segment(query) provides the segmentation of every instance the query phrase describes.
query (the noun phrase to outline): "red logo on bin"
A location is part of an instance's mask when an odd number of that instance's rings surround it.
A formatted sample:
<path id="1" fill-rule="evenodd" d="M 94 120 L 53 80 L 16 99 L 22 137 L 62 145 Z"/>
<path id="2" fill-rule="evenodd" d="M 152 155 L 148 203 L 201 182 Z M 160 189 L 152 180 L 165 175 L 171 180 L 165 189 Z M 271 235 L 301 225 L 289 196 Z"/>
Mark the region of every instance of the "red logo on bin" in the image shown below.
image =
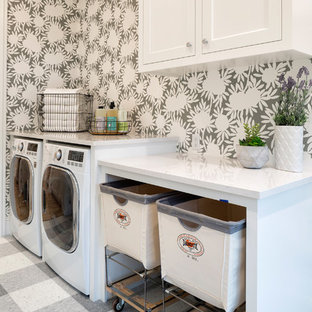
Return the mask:
<path id="1" fill-rule="evenodd" d="M 177 241 L 179 248 L 184 252 L 192 256 L 199 257 L 203 255 L 204 253 L 204 249 L 203 245 L 200 241 L 199 239 L 192 235 L 183 233 L 185 234 L 178 235 Z"/>
<path id="2" fill-rule="evenodd" d="M 130 216 L 125 210 L 121 209 L 116 209 L 113 214 L 114 216 L 115 221 L 120 225 L 124 226 L 128 226 L 131 222 L 131 220 Z"/>

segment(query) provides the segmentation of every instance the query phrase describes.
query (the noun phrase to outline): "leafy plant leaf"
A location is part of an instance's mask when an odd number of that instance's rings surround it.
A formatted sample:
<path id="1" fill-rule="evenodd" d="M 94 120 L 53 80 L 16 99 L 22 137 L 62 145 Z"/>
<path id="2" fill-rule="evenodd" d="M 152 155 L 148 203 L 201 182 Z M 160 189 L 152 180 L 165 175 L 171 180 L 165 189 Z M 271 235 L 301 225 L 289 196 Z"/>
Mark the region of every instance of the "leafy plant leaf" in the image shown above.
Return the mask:
<path id="1" fill-rule="evenodd" d="M 245 134 L 246 138 L 242 140 L 239 140 L 239 144 L 242 146 L 264 146 L 266 143 L 261 139 L 259 135 L 260 133 L 260 126 L 259 124 L 255 124 L 254 126 L 249 127 L 248 124 L 244 124 L 244 126 Z"/>

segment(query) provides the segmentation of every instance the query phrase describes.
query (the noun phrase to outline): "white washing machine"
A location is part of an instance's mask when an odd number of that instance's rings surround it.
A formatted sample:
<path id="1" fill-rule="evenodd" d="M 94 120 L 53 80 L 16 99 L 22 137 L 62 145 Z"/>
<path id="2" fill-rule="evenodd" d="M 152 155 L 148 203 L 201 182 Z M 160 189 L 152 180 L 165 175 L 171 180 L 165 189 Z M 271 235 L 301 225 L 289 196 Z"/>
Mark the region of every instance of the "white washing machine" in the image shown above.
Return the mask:
<path id="1" fill-rule="evenodd" d="M 85 294 L 89 295 L 89 249 L 90 195 L 90 149 L 85 147 L 61 144 L 62 143 L 48 143 L 44 145 L 42 175 L 42 236 L 43 260 L 61 277 L 74 287 Z"/>
<path id="2" fill-rule="evenodd" d="M 14 138 L 11 145 L 12 151 L 10 174 L 10 188 L 11 206 L 10 223 L 11 231 L 15 238 L 28 249 L 37 255 L 41 257 L 41 215 L 40 211 L 41 201 L 40 191 L 41 185 L 42 147 L 42 141 L 20 138 Z"/>

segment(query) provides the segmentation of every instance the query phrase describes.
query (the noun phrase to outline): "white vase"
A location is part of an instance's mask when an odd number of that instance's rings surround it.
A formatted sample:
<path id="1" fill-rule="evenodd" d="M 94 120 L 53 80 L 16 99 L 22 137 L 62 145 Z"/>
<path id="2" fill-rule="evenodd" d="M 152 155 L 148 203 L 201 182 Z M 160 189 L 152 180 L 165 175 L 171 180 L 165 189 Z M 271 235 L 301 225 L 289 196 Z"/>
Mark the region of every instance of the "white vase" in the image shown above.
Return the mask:
<path id="1" fill-rule="evenodd" d="M 294 172 L 302 172 L 303 168 L 303 126 L 276 126 L 275 131 L 275 144 L 274 149 L 275 163 L 276 169 L 284 170 Z"/>
<path id="2" fill-rule="evenodd" d="M 269 158 L 269 151 L 267 146 L 245 146 L 237 145 L 236 148 L 237 158 L 241 165 L 246 168 L 253 169 L 259 169 L 261 168 L 268 162 Z"/>

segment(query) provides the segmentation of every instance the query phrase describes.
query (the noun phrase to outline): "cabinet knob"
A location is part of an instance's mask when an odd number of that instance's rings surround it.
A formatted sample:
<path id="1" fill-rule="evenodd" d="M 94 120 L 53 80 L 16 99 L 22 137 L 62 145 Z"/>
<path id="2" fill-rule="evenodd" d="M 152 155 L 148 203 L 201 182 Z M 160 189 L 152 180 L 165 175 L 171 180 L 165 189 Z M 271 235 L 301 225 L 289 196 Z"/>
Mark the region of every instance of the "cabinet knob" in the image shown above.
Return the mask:
<path id="1" fill-rule="evenodd" d="M 202 44 L 207 45 L 208 43 L 208 41 L 205 37 L 202 41 Z"/>
<path id="2" fill-rule="evenodd" d="M 186 45 L 187 49 L 188 48 L 192 47 L 192 43 L 191 42 L 187 42 Z"/>

